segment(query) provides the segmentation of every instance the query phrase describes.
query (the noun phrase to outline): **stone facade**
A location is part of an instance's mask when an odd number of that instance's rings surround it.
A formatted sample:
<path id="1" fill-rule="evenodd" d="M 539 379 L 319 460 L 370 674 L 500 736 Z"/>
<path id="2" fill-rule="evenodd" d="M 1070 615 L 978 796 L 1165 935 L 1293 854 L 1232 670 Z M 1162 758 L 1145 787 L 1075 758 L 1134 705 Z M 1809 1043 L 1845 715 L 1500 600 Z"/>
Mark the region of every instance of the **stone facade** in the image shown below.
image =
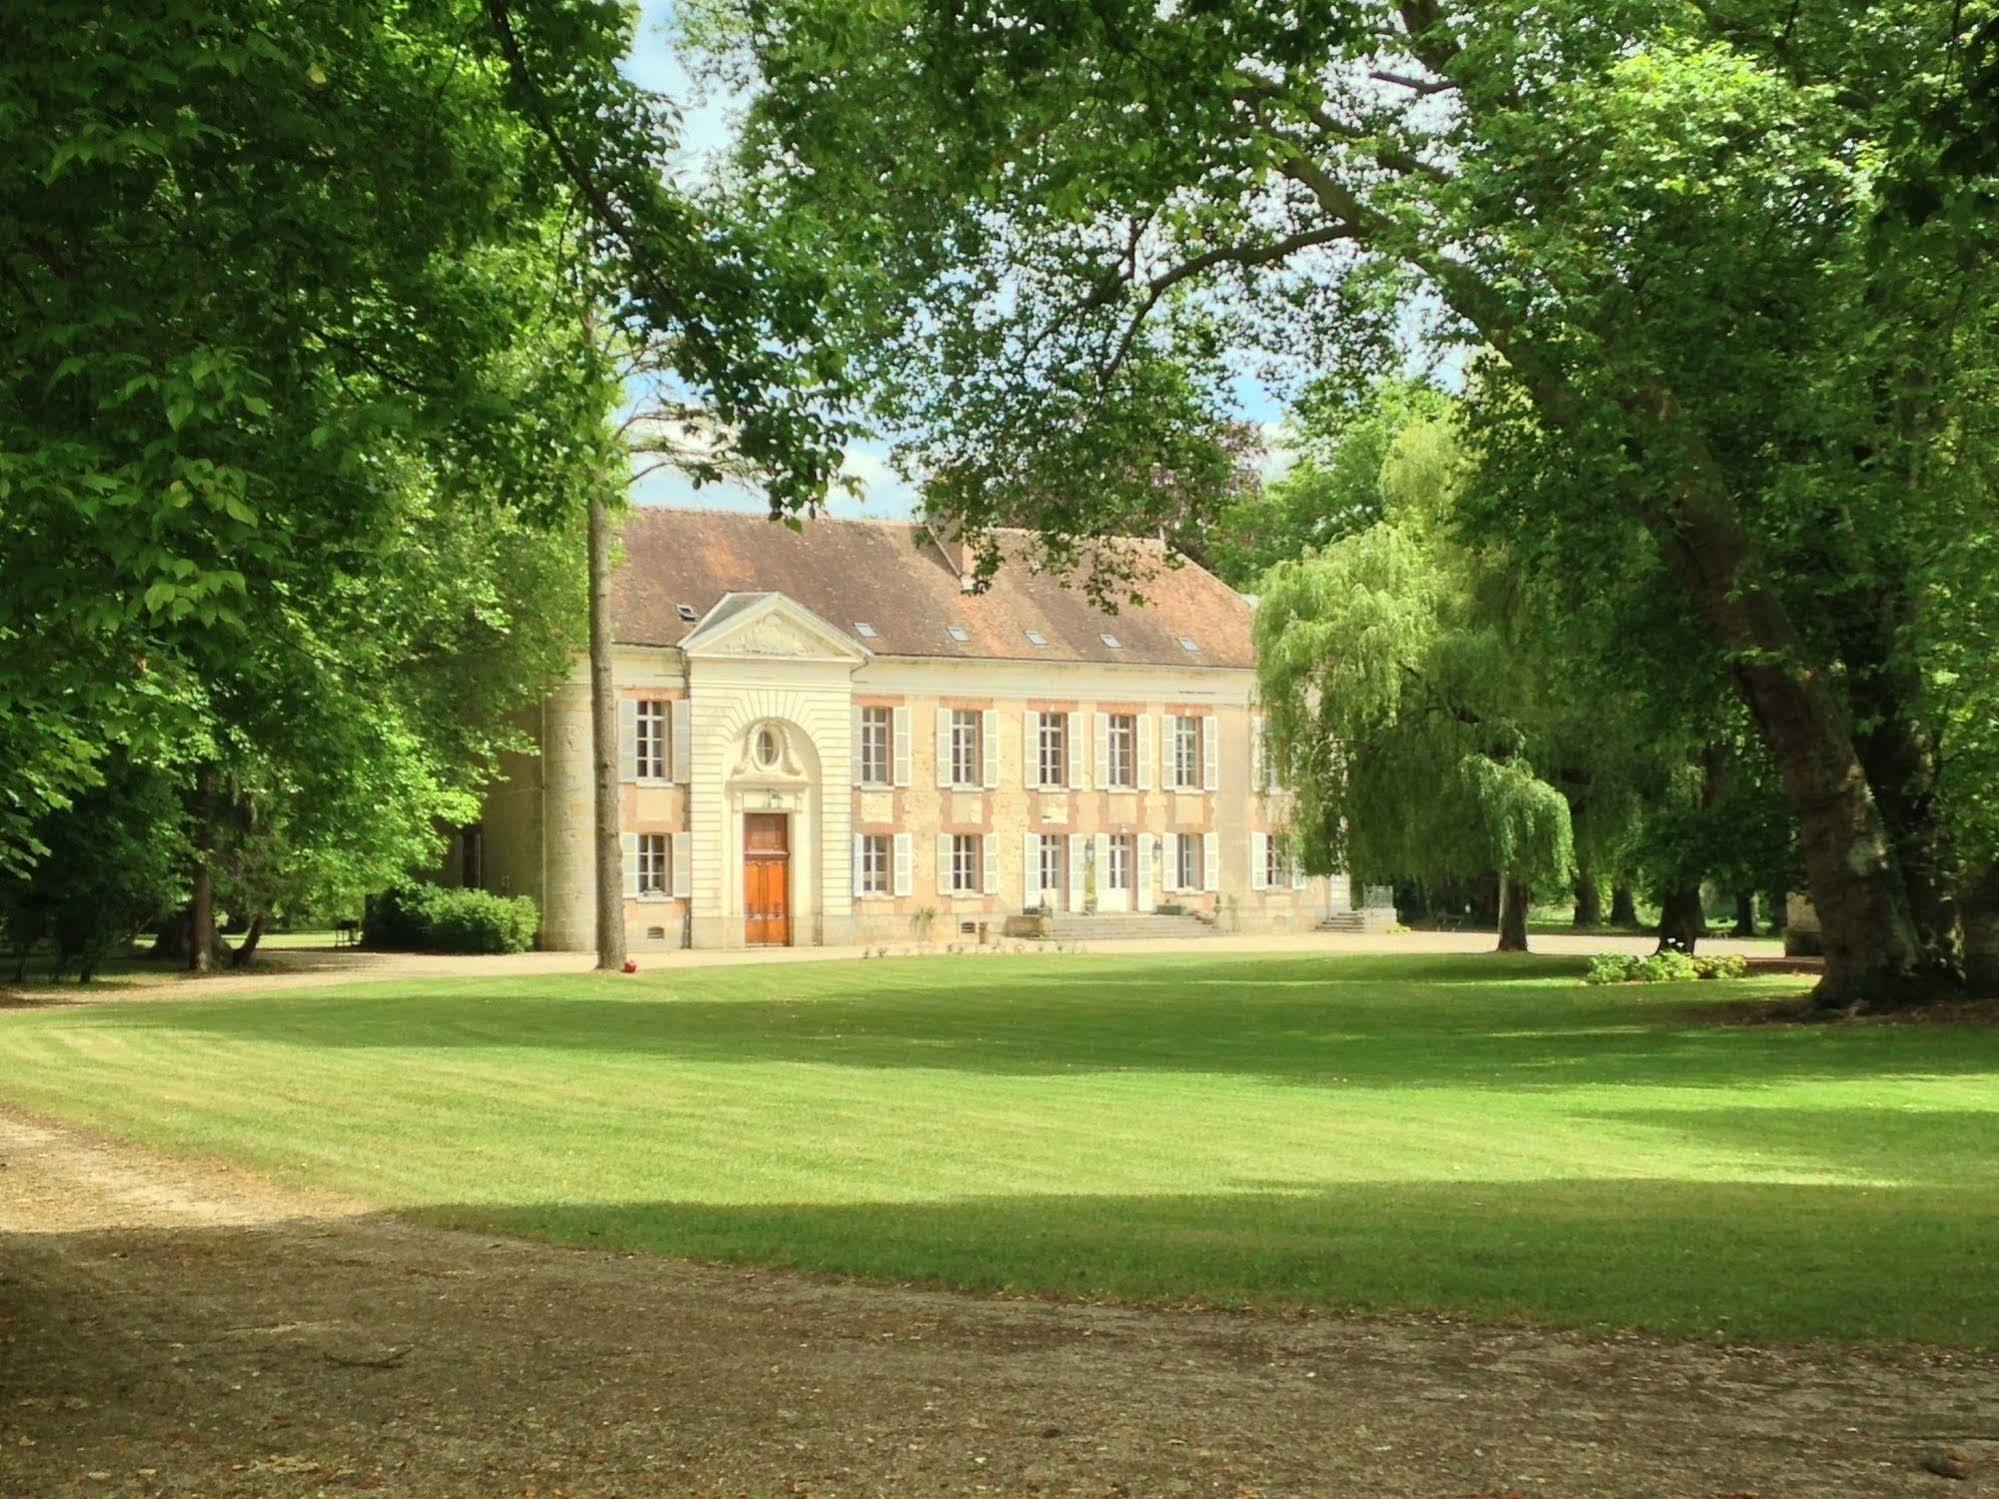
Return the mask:
<path id="1" fill-rule="evenodd" d="M 831 622 L 782 592 L 729 592 L 713 602 L 674 645 L 620 644 L 613 668 L 620 704 L 625 909 L 630 950 L 739 946 L 765 940 L 832 945 L 992 939 L 1027 909 L 1144 913 L 1177 906 L 1233 931 L 1306 929 L 1351 904 L 1345 881 L 1300 877 L 1285 862 L 1287 796 L 1265 783 L 1251 669 L 1133 661 L 975 659 L 878 653 L 848 623 Z M 544 947 L 585 950 L 595 944 L 587 666 L 581 661 L 531 726 L 540 753 L 516 759 L 490 797 L 481 831 L 483 883 L 539 898 Z M 782 837 L 778 880 L 789 929 L 773 934 L 747 868 L 752 820 L 762 837 Z M 864 721 L 875 753 L 862 755 Z"/>

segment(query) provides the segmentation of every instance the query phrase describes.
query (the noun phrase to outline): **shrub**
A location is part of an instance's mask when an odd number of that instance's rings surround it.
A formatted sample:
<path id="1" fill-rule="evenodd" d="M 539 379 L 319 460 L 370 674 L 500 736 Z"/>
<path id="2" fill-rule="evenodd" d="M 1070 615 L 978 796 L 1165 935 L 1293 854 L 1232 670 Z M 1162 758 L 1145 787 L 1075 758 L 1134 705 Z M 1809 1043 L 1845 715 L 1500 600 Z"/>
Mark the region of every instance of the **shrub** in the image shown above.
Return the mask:
<path id="1" fill-rule="evenodd" d="M 1747 960 L 1739 955 L 1692 956 L 1675 950 L 1644 956 L 1629 954 L 1605 954 L 1592 959 L 1583 981 L 1591 985 L 1626 983 L 1659 983 L 1717 979 L 1741 979 L 1748 974 Z"/>
<path id="2" fill-rule="evenodd" d="M 528 896 L 506 897 L 475 889 L 446 889 L 422 882 L 406 882 L 369 899 L 364 922 L 364 940 L 368 946 L 450 953 L 505 953 L 525 951 L 532 946 L 539 919 L 536 903 Z"/>

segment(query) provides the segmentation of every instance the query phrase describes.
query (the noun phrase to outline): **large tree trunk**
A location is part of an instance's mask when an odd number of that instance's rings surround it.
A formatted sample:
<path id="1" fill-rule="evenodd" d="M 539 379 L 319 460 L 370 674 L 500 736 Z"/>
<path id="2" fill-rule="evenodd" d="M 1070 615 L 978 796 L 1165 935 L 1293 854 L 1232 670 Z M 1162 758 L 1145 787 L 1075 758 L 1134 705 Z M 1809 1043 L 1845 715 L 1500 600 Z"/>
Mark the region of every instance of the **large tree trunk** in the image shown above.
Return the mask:
<path id="1" fill-rule="evenodd" d="M 1756 934 L 1754 894 L 1744 889 L 1735 894 L 1736 913 L 1732 934 L 1738 937 L 1752 937 Z"/>
<path id="2" fill-rule="evenodd" d="M 1618 884 L 1613 886 L 1609 924 L 1621 927 L 1637 927 L 1639 922 L 1633 889 L 1628 885 Z"/>
<path id="3" fill-rule="evenodd" d="M 608 590 L 611 568 L 612 534 L 607 508 L 600 496 L 590 503 L 588 549 L 592 747 L 593 753 L 595 898 L 597 966 L 600 970 L 622 970 L 626 960 L 622 862 L 617 704 L 613 674 L 613 647 Z"/>
<path id="4" fill-rule="evenodd" d="M 215 954 L 215 935 L 213 889 L 213 852 L 214 826 L 213 769 L 205 766 L 197 775 L 195 795 L 194 840 L 194 864 L 189 915 L 188 967 L 192 971 L 205 974 L 213 969 Z"/>
<path id="5" fill-rule="evenodd" d="M 1700 454 L 1688 452 L 1672 501 L 1645 516 L 1653 535 L 1723 647 L 1734 653 L 1734 678 L 1779 766 L 1788 805 L 1798 821 L 1800 845 L 1813 901 L 1823 923 L 1826 965 L 1814 999 L 1821 1007 L 1892 1006 L 1919 996 L 1922 954 L 1901 875 L 1839 700 L 1821 669 L 1812 662 L 1782 603 L 1764 586 L 1749 537 L 1730 499 L 1717 489 Z M 1678 413 L 1666 399 L 1657 415 L 1669 429 Z"/>
<path id="6" fill-rule="evenodd" d="M 1999 863 L 1986 866 L 1965 888 L 1962 900 L 1965 978 L 1970 990 L 1983 997 L 1999 997 Z"/>
<path id="7" fill-rule="evenodd" d="M 260 912 L 250 919 L 243 938 L 230 957 L 231 967 L 240 969 L 248 966 L 252 961 L 266 926 L 266 915 Z"/>
<path id="8" fill-rule="evenodd" d="M 1601 891 L 1593 873 L 1585 869 L 1579 871 L 1575 886 L 1575 903 L 1573 915 L 1573 925 L 1578 928 L 1592 928 L 1602 924 Z"/>
<path id="9" fill-rule="evenodd" d="M 1693 954 L 1700 938 L 1706 935 L 1705 917 L 1699 886 L 1686 886 L 1667 891 L 1662 897 L 1657 948 L 1658 952 L 1675 951 Z"/>
<path id="10" fill-rule="evenodd" d="M 1511 878 L 1501 881 L 1498 920 L 1498 937 L 1497 950 L 1503 952 L 1528 952 L 1528 916 L 1531 903 L 1531 888 L 1526 882 Z"/>

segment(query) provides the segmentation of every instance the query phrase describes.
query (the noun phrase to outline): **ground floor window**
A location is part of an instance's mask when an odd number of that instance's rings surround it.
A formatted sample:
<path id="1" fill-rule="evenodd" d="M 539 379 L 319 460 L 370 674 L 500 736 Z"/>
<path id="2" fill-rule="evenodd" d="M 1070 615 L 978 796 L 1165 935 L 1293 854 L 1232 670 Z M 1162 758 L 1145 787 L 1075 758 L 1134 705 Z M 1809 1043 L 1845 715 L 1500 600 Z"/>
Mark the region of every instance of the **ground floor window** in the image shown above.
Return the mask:
<path id="1" fill-rule="evenodd" d="M 638 890 L 640 894 L 667 894 L 670 888 L 670 851 L 669 834 L 640 834 L 638 841 Z"/>
<path id="2" fill-rule="evenodd" d="M 1200 834 L 1180 833 L 1175 836 L 1175 888 L 1182 891 L 1200 891 L 1204 884 L 1204 840 Z"/>
<path id="3" fill-rule="evenodd" d="M 889 834 L 863 835 L 861 839 L 860 879 L 860 894 L 884 896 L 892 892 L 892 846 Z"/>
<path id="4" fill-rule="evenodd" d="M 1265 839 L 1265 872 L 1267 884 L 1272 888 L 1288 887 L 1292 882 L 1293 861 L 1288 841 L 1280 835 L 1272 834 Z"/>
<path id="5" fill-rule="evenodd" d="M 979 864 L 982 839 L 979 835 L 956 834 L 952 836 L 950 871 L 952 893 L 978 893 L 982 887 Z"/>
<path id="6" fill-rule="evenodd" d="M 1066 878 L 1066 838 L 1044 835 L 1039 840 L 1039 886 L 1045 903 L 1056 905 L 1061 904 Z"/>
<path id="7" fill-rule="evenodd" d="M 1133 835 L 1112 835 L 1107 842 L 1108 865 L 1105 875 L 1105 889 L 1119 891 L 1131 890 L 1135 884 L 1134 875 L 1135 856 Z"/>

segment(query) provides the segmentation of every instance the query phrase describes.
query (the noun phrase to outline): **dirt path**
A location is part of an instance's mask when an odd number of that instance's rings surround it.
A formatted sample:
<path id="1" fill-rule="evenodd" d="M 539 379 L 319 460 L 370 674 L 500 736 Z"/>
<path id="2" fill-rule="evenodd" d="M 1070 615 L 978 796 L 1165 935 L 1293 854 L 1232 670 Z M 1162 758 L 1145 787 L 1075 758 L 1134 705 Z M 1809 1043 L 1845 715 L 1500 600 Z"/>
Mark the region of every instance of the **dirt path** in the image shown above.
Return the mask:
<path id="1" fill-rule="evenodd" d="M 0 1495 L 792 1495 L 945 1494 L 1567 1496 L 1965 1495 L 1988 1482 L 1948 1483 L 1917 1466 L 1927 1443 L 1996 1432 L 1999 1363 L 1959 1358 L 1744 1351 L 1389 1320 L 1311 1321 L 1065 1306 L 823 1282 L 439 1232 L 288 1195 L 253 1176 L 156 1158 L 0 1110 Z M 1993 1448 L 1959 1441 L 1983 1463 Z"/>

